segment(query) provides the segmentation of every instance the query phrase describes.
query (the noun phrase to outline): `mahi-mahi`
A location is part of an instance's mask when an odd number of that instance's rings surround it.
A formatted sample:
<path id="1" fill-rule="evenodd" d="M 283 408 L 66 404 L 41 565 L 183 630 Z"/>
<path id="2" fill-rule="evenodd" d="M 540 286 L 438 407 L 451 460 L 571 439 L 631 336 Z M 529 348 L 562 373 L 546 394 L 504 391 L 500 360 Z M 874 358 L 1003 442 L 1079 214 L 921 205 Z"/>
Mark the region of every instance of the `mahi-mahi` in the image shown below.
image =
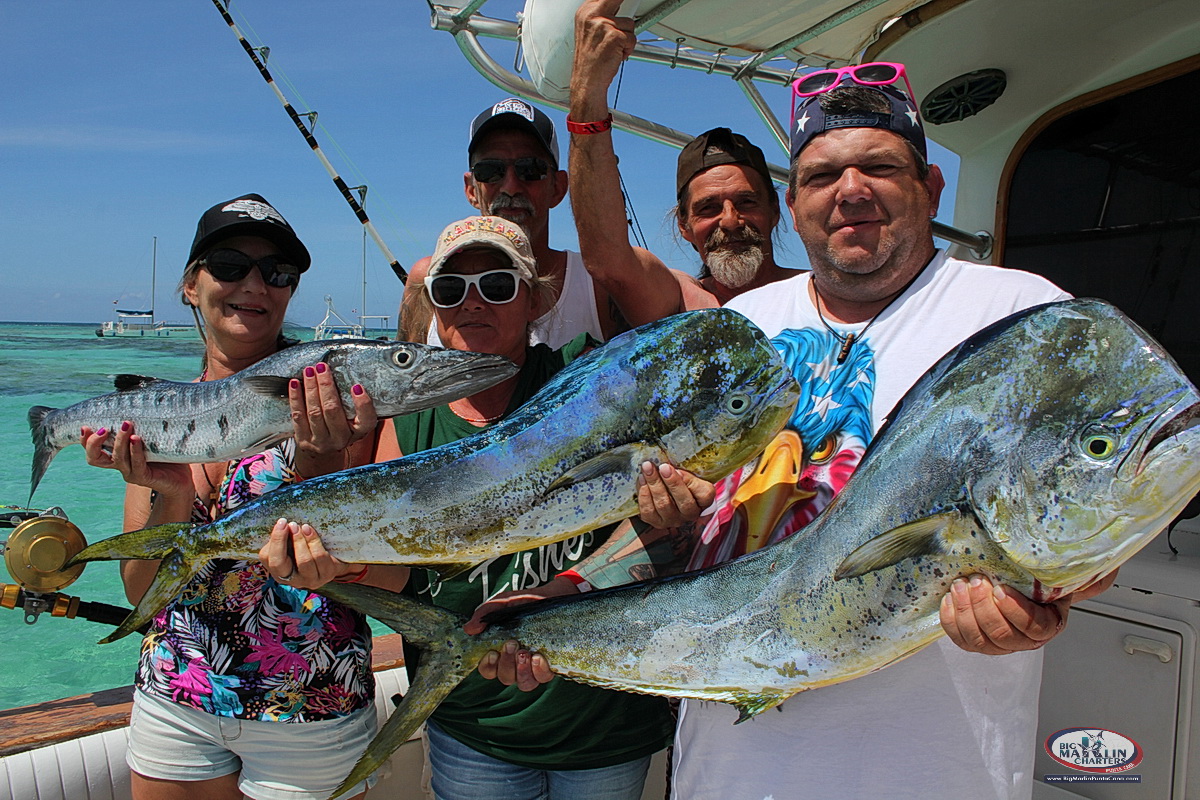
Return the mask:
<path id="1" fill-rule="evenodd" d="M 1070 300 L 1017 313 L 969 338 L 930 369 L 898 403 L 845 487 L 817 519 L 788 539 L 715 568 L 521 607 L 491 615 L 492 627 L 476 638 L 462 633 L 463 617 L 372 587 L 327 585 L 320 591 L 382 620 L 424 651 L 420 668 L 402 702 L 334 796 L 369 774 L 411 734 L 486 653 L 512 637 L 547 656 L 556 674 L 606 688 L 731 703 L 745 720 L 802 691 L 861 677 L 913 653 L 942 635 L 937 607 L 954 579 L 978 572 L 1040 601 L 1053 600 L 1116 568 L 1169 524 L 1200 487 L 1200 394 L 1165 351 L 1118 310 L 1097 300 Z"/>

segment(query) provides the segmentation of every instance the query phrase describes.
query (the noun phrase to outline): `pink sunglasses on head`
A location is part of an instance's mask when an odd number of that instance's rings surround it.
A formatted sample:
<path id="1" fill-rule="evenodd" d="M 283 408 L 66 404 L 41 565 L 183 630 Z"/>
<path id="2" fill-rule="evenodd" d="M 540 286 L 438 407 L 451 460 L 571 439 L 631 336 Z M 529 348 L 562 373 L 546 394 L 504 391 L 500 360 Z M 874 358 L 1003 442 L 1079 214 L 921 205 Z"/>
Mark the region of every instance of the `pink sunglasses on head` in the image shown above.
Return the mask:
<path id="1" fill-rule="evenodd" d="M 855 82 L 865 86 L 875 86 L 890 85 L 903 78 L 910 99 L 915 99 L 903 64 L 891 62 L 872 62 L 833 69 L 819 70 L 803 76 L 793 82 L 793 94 L 797 97 L 810 97 L 829 91 L 843 82 L 846 75 Z"/>

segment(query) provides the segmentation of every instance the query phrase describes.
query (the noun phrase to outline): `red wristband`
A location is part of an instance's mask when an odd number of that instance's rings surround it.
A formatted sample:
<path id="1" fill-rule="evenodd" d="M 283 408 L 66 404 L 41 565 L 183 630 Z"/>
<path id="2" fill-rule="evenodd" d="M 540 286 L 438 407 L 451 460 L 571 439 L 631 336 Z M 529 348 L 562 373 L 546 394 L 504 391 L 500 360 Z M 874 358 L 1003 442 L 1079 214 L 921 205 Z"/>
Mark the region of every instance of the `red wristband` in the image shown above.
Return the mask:
<path id="1" fill-rule="evenodd" d="M 589 582 L 573 569 L 559 573 L 558 577 L 564 577 L 574 583 L 581 593 L 591 591 L 593 588 Z"/>
<path id="2" fill-rule="evenodd" d="M 366 577 L 370 565 L 364 565 L 360 571 L 350 575 L 340 576 L 333 579 L 334 583 L 348 584 L 359 583 Z"/>
<path id="3" fill-rule="evenodd" d="M 566 127 L 570 133 L 581 134 L 595 134 L 609 131 L 612 127 L 613 115 L 610 113 L 606 119 L 598 121 L 588 122 L 577 122 L 571 119 L 569 113 L 566 118 Z"/>

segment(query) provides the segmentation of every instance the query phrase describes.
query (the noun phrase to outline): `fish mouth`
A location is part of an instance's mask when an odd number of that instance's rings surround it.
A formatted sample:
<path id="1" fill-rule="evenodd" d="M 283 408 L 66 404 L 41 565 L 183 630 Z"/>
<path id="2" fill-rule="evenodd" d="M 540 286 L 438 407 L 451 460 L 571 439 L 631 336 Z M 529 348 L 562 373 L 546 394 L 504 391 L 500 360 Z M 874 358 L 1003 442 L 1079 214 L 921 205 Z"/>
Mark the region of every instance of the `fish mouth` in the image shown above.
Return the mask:
<path id="1" fill-rule="evenodd" d="M 1135 475 L 1140 475 L 1146 467 L 1159 453 L 1158 447 L 1166 442 L 1200 426 L 1200 402 L 1196 402 L 1173 416 L 1167 417 L 1170 412 L 1164 412 L 1157 424 L 1150 426 L 1142 437 L 1150 436 L 1145 448 L 1140 450 L 1141 456 L 1136 464 Z"/>
<path id="2" fill-rule="evenodd" d="M 446 351 L 443 355 L 454 354 L 455 358 L 451 363 L 431 365 L 411 388 L 410 402 L 415 399 L 438 404 L 462 398 L 490 387 L 516 374 L 519 368 L 511 361 L 503 356 L 455 351 Z"/>

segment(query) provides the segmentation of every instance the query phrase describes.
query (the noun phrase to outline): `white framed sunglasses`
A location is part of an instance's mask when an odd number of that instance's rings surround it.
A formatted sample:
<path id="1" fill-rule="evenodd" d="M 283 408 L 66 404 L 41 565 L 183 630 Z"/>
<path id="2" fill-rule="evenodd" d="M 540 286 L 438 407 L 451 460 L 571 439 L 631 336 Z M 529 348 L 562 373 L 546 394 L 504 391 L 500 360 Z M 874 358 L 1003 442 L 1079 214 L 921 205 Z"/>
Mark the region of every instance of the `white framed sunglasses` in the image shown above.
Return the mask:
<path id="1" fill-rule="evenodd" d="M 455 308 L 463 302 L 472 286 L 476 288 L 482 298 L 491 304 L 505 304 L 513 301 L 518 293 L 520 282 L 523 278 L 520 272 L 514 269 L 495 269 L 472 275 L 452 274 L 441 274 L 425 277 L 424 283 L 429 296 L 435 306 L 443 308 Z"/>

